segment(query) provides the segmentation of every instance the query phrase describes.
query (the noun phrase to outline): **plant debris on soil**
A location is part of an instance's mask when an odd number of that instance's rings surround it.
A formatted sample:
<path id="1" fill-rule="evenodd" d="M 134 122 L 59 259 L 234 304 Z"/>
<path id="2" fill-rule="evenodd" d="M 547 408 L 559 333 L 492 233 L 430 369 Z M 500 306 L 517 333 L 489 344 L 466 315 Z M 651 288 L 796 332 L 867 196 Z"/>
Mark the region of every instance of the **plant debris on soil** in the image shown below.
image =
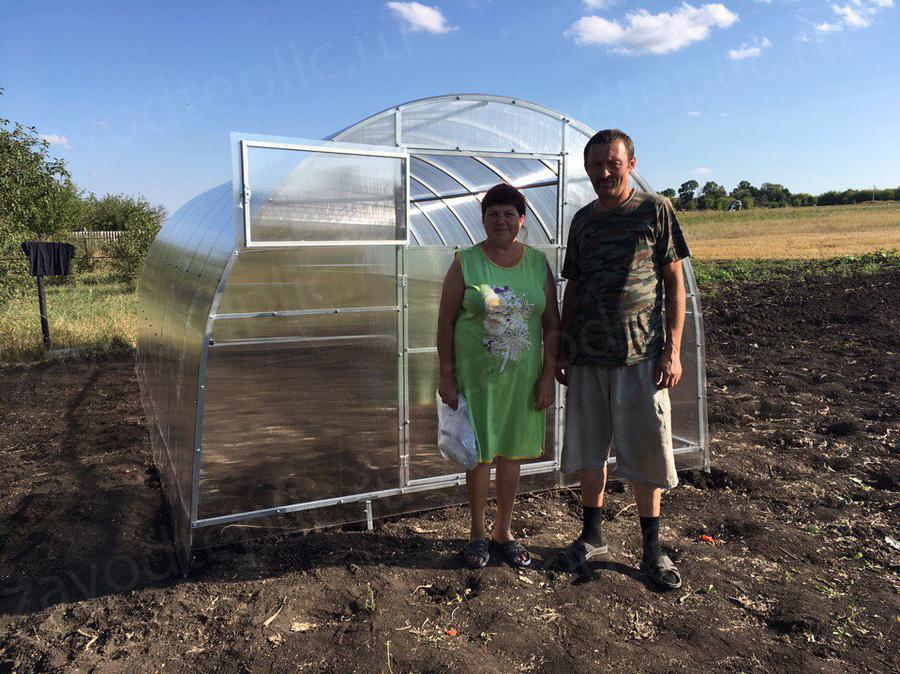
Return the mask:
<path id="1" fill-rule="evenodd" d="M 352 526 L 268 539 L 211 552 L 188 580 L 178 573 L 158 476 L 154 468 L 131 359 L 65 361 L 1 367 L 0 453 L 0 672 L 54 671 L 577 672 L 596 671 L 898 671 L 900 634 L 898 491 L 900 476 L 900 271 L 735 283 L 704 296 L 712 471 L 681 473 L 682 485 L 664 496 L 663 546 L 684 574 L 684 588 L 667 594 L 651 588 L 639 571 L 640 531 L 630 495 L 621 484 L 611 484 L 606 505 L 609 554 L 574 575 L 554 570 L 554 555 L 580 532 L 579 495 L 570 489 L 521 497 L 513 524 L 536 560 L 523 572 L 493 561 L 483 572 L 465 569 L 458 554 L 469 532 L 464 506 L 377 522 L 373 533 Z"/>

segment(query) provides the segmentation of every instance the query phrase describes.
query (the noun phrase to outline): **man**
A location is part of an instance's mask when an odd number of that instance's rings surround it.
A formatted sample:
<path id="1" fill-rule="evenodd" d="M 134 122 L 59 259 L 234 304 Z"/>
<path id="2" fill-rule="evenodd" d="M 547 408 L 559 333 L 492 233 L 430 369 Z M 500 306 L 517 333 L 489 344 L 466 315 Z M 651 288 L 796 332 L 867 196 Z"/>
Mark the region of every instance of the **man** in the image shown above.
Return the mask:
<path id="1" fill-rule="evenodd" d="M 685 294 L 681 260 L 690 254 L 669 199 L 635 190 L 630 186 L 630 176 L 636 165 L 633 142 L 623 131 L 612 129 L 599 132 L 590 139 L 584 150 L 585 169 L 598 198 L 577 212 L 572 221 L 562 275 L 568 279 L 562 309 L 563 342 L 557 379 L 567 387 L 567 412 L 562 463 L 563 472 L 580 472 L 584 522 L 582 534 L 560 555 L 563 568 L 576 569 L 591 558 L 608 552 L 601 528 L 601 511 L 607 475 L 606 465 L 613 445 L 619 475 L 631 481 L 640 519 L 643 542 L 641 570 L 661 588 L 674 589 L 681 586 L 680 572 L 659 547 L 660 491 L 677 486 L 672 443 L 668 389 L 676 386 L 681 376 L 680 348 L 685 314 Z M 663 287 L 665 300 L 665 328 L 662 321 Z"/>

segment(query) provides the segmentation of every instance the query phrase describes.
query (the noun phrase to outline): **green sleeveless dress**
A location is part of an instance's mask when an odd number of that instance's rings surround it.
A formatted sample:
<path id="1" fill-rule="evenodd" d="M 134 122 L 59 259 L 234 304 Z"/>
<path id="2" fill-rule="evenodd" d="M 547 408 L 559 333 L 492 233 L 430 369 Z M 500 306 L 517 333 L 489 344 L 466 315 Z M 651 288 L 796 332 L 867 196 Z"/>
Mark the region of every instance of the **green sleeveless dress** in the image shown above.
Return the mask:
<path id="1" fill-rule="evenodd" d="M 468 403 L 477 443 L 479 463 L 491 463 L 496 456 L 519 460 L 539 457 L 543 451 L 546 423 L 545 412 L 535 410 L 535 386 L 542 370 L 542 339 L 541 320 L 546 304 L 545 286 L 547 275 L 546 255 L 525 245 L 523 256 L 514 267 L 505 268 L 492 263 L 479 244 L 458 253 L 465 284 L 462 306 L 454 328 L 455 374 L 459 391 Z"/>

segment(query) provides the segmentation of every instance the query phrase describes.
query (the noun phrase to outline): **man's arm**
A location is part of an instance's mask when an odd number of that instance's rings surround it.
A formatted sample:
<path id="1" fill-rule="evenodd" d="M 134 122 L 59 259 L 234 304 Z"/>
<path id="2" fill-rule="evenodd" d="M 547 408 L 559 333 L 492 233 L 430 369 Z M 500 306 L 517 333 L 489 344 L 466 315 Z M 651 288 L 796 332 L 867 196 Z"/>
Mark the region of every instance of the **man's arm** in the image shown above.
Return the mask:
<path id="1" fill-rule="evenodd" d="M 680 357 L 681 343 L 685 318 L 686 304 L 686 295 L 684 286 L 682 262 L 678 260 L 661 268 L 665 294 L 666 318 L 666 340 L 663 352 L 659 357 L 656 365 L 655 378 L 658 389 L 674 388 L 682 377 L 682 369 Z"/>

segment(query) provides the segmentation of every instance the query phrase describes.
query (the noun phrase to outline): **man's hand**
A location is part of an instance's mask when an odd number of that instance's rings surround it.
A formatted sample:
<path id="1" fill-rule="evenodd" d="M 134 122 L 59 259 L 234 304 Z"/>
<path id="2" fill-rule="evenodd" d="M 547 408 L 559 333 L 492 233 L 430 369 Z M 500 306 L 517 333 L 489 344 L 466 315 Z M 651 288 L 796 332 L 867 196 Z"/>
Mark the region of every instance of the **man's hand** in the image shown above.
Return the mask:
<path id="1" fill-rule="evenodd" d="M 440 377 L 438 392 L 441 400 L 453 410 L 457 410 L 459 397 L 457 383 L 453 375 L 445 375 Z"/>
<path id="2" fill-rule="evenodd" d="M 542 375 L 538 380 L 535 387 L 535 392 L 536 410 L 541 411 L 551 407 L 555 401 L 555 382 L 552 375 Z"/>
<path id="3" fill-rule="evenodd" d="M 682 375 L 682 367 L 679 353 L 666 348 L 657 360 L 654 375 L 654 379 L 657 389 L 665 389 L 674 388 L 680 380 Z"/>

